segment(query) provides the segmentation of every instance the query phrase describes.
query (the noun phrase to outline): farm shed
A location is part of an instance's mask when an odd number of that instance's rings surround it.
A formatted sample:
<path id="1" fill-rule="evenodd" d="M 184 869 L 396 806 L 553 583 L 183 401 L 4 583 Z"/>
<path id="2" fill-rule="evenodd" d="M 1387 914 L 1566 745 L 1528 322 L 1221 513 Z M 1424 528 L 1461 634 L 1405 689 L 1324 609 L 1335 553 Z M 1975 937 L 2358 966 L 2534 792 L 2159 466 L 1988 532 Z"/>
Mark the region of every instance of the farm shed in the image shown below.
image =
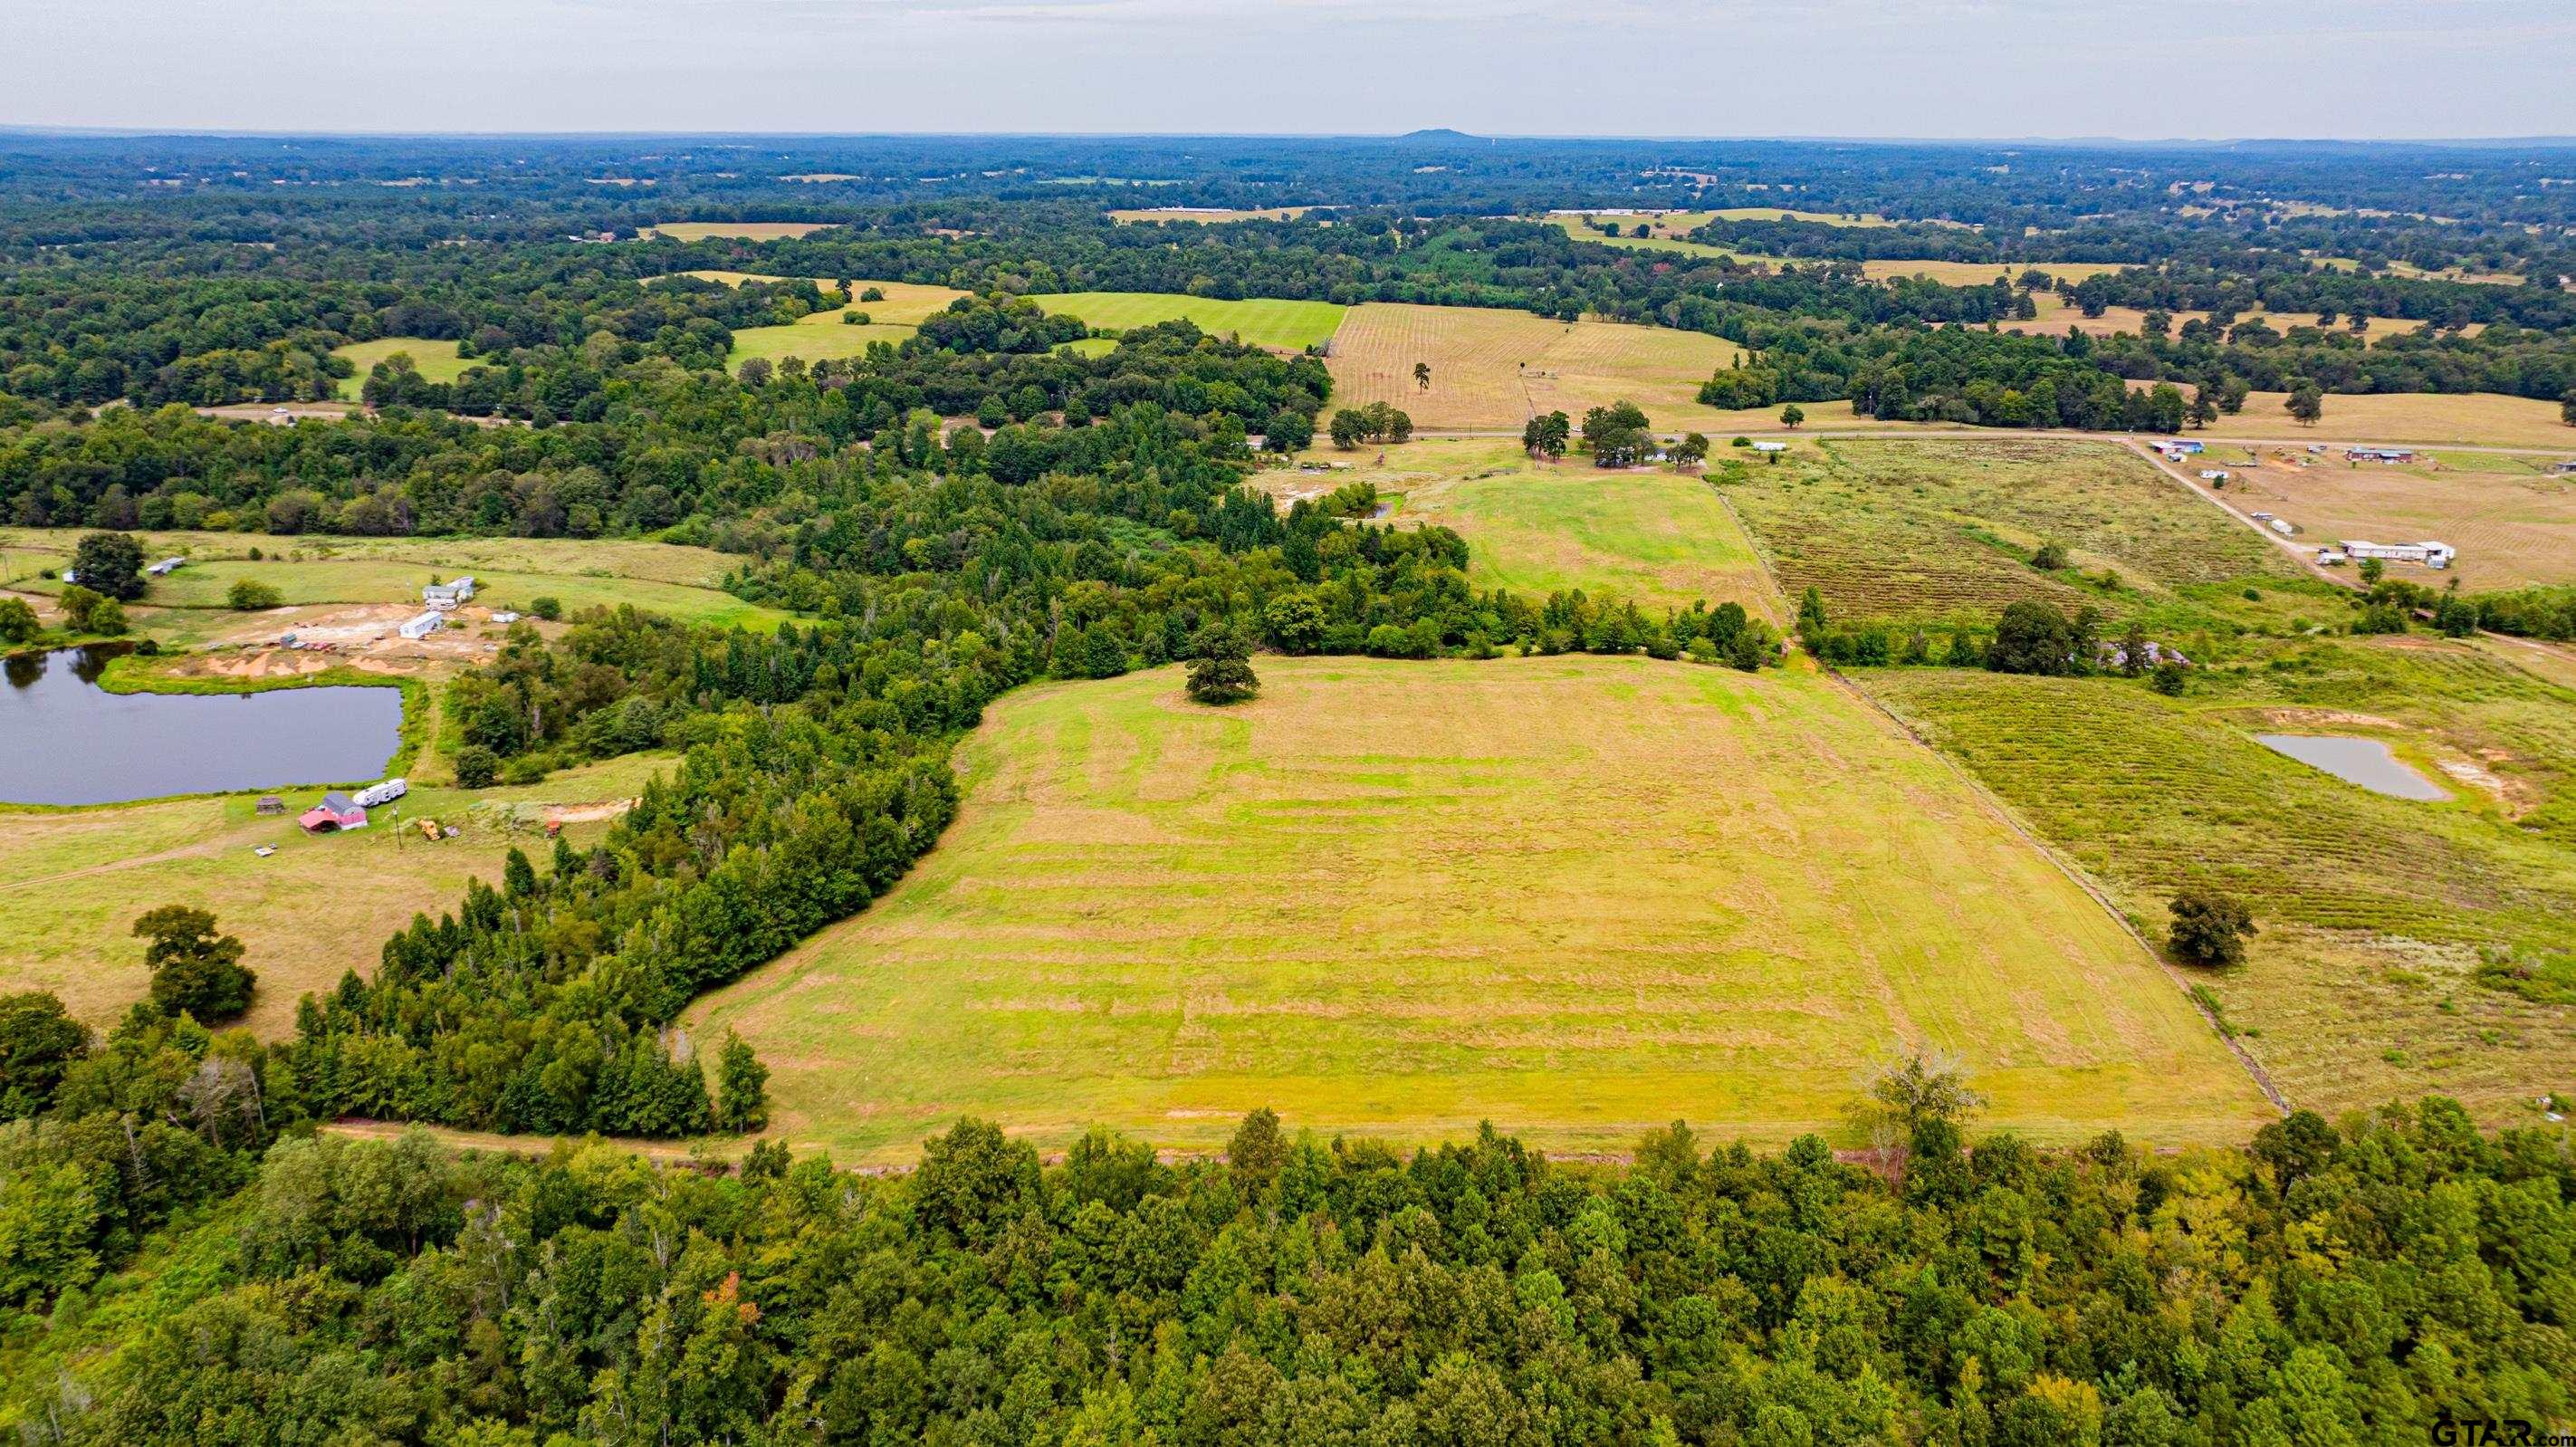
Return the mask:
<path id="1" fill-rule="evenodd" d="M 298 822 L 307 832 L 316 834 L 364 828 L 368 823 L 366 811 L 347 795 L 337 790 L 325 794 L 322 800 L 303 814 Z"/>
<path id="2" fill-rule="evenodd" d="M 1751 444 L 1753 451 L 1765 453 L 1778 453 L 1787 451 L 1787 444 L 1774 441 L 1757 441 Z"/>
<path id="3" fill-rule="evenodd" d="M 2413 449 L 2356 447 L 2346 449 L 2345 455 L 2347 459 L 2355 462 L 2368 461 L 2386 464 L 2401 464 L 2414 462 L 2418 455 Z"/>
<path id="4" fill-rule="evenodd" d="M 285 812 L 284 801 L 278 796 L 262 796 L 256 801 L 255 814 L 264 816 L 281 815 Z"/>
<path id="5" fill-rule="evenodd" d="M 410 640 L 417 640 L 437 631 L 444 625 L 444 614 L 434 609 L 422 613 L 400 624 L 398 630 L 401 637 Z"/>

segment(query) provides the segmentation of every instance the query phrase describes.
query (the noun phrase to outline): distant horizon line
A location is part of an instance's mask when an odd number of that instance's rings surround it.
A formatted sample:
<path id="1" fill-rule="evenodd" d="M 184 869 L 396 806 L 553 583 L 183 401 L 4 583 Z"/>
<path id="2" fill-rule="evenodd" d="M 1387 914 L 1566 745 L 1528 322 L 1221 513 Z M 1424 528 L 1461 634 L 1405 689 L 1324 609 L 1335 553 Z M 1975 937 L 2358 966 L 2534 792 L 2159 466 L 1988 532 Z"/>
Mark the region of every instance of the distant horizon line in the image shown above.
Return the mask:
<path id="1" fill-rule="evenodd" d="M 1401 132 L 1087 130 L 721 130 L 597 129 L 456 130 L 429 128 L 337 128 L 296 126 L 114 125 L 0 121 L 0 135 L 75 138 L 275 138 L 482 141 L 521 140 L 659 140 L 682 139 L 788 141 L 933 140 L 1403 141 L 1415 138 L 1496 142 L 1704 144 L 1735 143 L 1954 146 L 2016 146 L 2161 148 L 2266 146 L 2373 147 L 2576 148 L 2576 134 L 2399 136 L 1931 136 L 1815 134 L 1573 134 L 1470 132 L 1448 127 L 1427 127 Z"/>

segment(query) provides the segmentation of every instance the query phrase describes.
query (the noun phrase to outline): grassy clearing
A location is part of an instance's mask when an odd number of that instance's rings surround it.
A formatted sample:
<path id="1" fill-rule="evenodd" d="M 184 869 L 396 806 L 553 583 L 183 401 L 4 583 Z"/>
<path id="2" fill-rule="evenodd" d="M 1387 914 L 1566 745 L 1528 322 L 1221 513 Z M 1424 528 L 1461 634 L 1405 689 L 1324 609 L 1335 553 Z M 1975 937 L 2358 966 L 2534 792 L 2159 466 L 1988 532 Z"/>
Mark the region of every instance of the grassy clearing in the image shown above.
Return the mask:
<path id="1" fill-rule="evenodd" d="M 1504 588 L 1536 597 L 1567 588 L 1614 595 L 1653 609 L 1736 600 L 1758 616 L 1779 616 L 1766 577 L 1750 542 L 1714 492 L 1698 477 L 1669 470 L 1601 471 L 1577 457 L 1558 464 L 1532 461 L 1515 443 L 1457 440 L 1420 442 L 1385 450 L 1383 465 L 1370 453 L 1347 455 L 1325 450 L 1308 455 L 1321 460 L 1359 459 L 1353 468 L 1326 473 L 1266 472 L 1255 480 L 1280 498 L 1320 493 L 1357 480 L 1376 484 L 1382 496 L 1397 496 L 1396 521 L 1433 523 L 1457 529 L 1471 544 L 1470 583 L 1479 589 Z"/>
<path id="2" fill-rule="evenodd" d="M 916 326 L 879 323 L 856 325 L 840 323 L 838 312 L 823 312 L 791 324 L 735 330 L 727 359 L 728 369 L 738 369 L 744 362 L 757 358 L 777 362 L 793 356 L 811 362 L 832 358 L 864 355 L 871 343 L 880 342 L 897 345 L 916 334 Z"/>
<path id="3" fill-rule="evenodd" d="M 2251 1084 L 2151 960 L 2091 901 L 1983 807 L 1948 770 L 1824 677 L 1571 657 L 1440 663 L 1262 659 L 1263 697 L 1224 712 L 1186 705 L 1177 669 L 1024 690 L 997 704 L 962 754 L 972 787 L 953 831 L 892 896 L 692 1010 L 703 1027 L 742 1029 L 770 1064 L 780 1134 L 848 1158 L 892 1159 L 961 1111 L 1058 1143 L 1096 1121 L 1170 1145 L 1209 1146 L 1261 1103 L 1317 1128 L 1421 1141 L 1492 1123 L 1549 1148 L 1613 1147 L 1676 1115 L 1722 1136 L 1770 1140 L 1837 1125 L 1872 1059 L 1907 1040 L 1959 1049 L 1995 1100 L 1993 1120 L 2064 1141 L 2112 1124 L 2153 1141 L 2240 1138 L 2267 1115 Z"/>
<path id="4" fill-rule="evenodd" d="M 1372 303 L 1353 308 L 1334 336 L 1329 368 L 1335 380 L 1334 406 L 1354 406 L 1382 399 L 1407 411 L 1420 429 L 1517 430 L 1530 415 L 1560 408 L 1578 419 L 1588 407 L 1625 399 L 1637 402 L 1659 427 L 1723 426 L 1733 416 L 1698 405 L 1695 393 L 1712 372 L 1740 357 L 1740 349 L 1726 340 L 1695 332 L 1590 320 L 1567 323 L 1516 310 Z M 1416 385 L 1413 367 L 1426 361 L 1433 371 L 1428 389 Z"/>
<path id="5" fill-rule="evenodd" d="M 1073 316 L 1098 329 L 1122 330 L 1185 318 L 1212 335 L 1232 334 L 1248 345 L 1295 351 L 1323 343 L 1342 323 L 1346 308 L 1329 302 L 1267 299 L 1226 300 L 1178 294 L 1117 292 L 1036 294 L 1026 298 L 1048 312 Z"/>
<path id="6" fill-rule="evenodd" d="M 1922 277 L 1951 286 L 1989 285 L 1999 276 L 2015 282 L 2028 271 L 2037 270 L 2055 280 L 2078 283 L 2094 275 L 2112 273 L 2127 269 L 2121 264 L 2049 262 L 2014 262 L 2008 263 L 1905 259 L 1873 259 L 1862 262 L 1864 274 L 1875 281 L 1906 277 Z"/>
<path id="7" fill-rule="evenodd" d="M 2284 645 L 2259 667 L 2206 674 L 2187 701 L 2168 701 L 2123 680 L 2036 680 L 1949 670 L 1880 671 L 1864 684 L 1967 766 L 2100 880 L 2151 934 L 2165 928 L 2165 902 L 2185 883 L 2213 884 L 2248 900 L 2260 926 L 2246 968 L 2207 978 L 2229 1017 L 2293 1102 L 2329 1111 L 2434 1091 L 2459 1096 L 2490 1120 L 2521 1119 L 2531 1096 L 2576 1082 L 2576 1010 L 2524 1000 L 2474 982 L 2485 951 L 2539 957 L 2576 948 L 2576 695 L 2472 646 L 2417 639 Z M 2249 737 L 2259 729 L 2376 736 L 2455 794 L 2447 803 L 2416 803 L 2379 796 L 2272 753 Z"/>
<path id="8" fill-rule="evenodd" d="M 422 378 L 435 382 L 454 382 L 477 361 L 459 356 L 457 341 L 398 337 L 349 344 L 335 349 L 333 355 L 348 358 L 356 368 L 354 376 L 339 381 L 337 395 L 345 401 L 360 401 L 363 387 L 374 366 L 396 354 L 409 354 Z"/>
<path id="9" fill-rule="evenodd" d="M 2105 308 L 2100 316 L 2086 317 L 2080 308 L 2051 291 L 2032 294 L 2037 315 L 2031 319 L 1998 322 L 1999 329 L 2035 335 L 2062 336 L 2071 328 L 2096 336 L 2119 334 L 2144 335 L 2146 310 L 2118 305 Z M 2367 345 L 2378 346 L 2398 336 L 2415 333 L 2425 325 L 2423 319 L 2372 317 L 2364 336 Z M 2231 322 L 2231 326 L 2259 321 L 2283 334 L 2296 327 L 2318 326 L 2320 319 L 2317 313 L 2257 313 L 2242 314 Z M 2207 311 L 2177 310 L 2169 313 L 2170 325 L 2177 330 L 2187 321 L 2209 319 Z M 2461 336 L 2474 337 L 2485 330 L 2486 323 L 2470 322 L 2460 329 Z M 2330 330 L 2346 330 L 2342 322 Z"/>
<path id="10" fill-rule="evenodd" d="M 2269 511 L 2299 527 L 2303 541 L 2439 539 L 2462 551 L 2448 573 L 2391 564 L 2398 576 L 2438 584 L 2456 576 L 2464 589 L 2483 591 L 2576 581 L 2576 477 L 2552 477 L 2528 460 L 2500 454 L 2438 454 L 2426 466 L 2397 468 L 2348 463 L 2336 456 L 2312 460 L 2290 449 L 2246 449 L 2222 445 L 2211 449 L 2234 474 L 2224 496 L 2237 509 Z M 2249 467 L 2235 459 L 2249 451 L 2260 453 L 2260 465 Z"/>
<path id="11" fill-rule="evenodd" d="M 248 577 L 275 587 L 287 605 L 411 603 L 425 583 L 471 572 L 480 584 L 477 604 L 524 606 L 540 595 L 557 597 L 568 611 L 625 603 L 696 622 L 771 628 L 787 614 L 739 599 L 714 587 L 737 561 L 711 550 L 634 540 L 361 538 L 310 536 L 283 538 L 227 533 L 149 532 L 138 534 L 149 556 L 187 555 L 190 565 L 151 583 L 144 601 L 156 609 L 222 609 L 231 583 Z M 78 533 L 59 530 L 0 529 L 0 556 L 14 557 L 19 546 L 65 549 Z M 58 580 L 38 579 L 22 585 L 29 592 L 58 592 Z M 267 555 L 254 563 L 245 554 L 255 545 Z"/>
<path id="12" fill-rule="evenodd" d="M 2113 444 L 1990 437 L 1970 441 L 1840 440 L 1793 448 L 1778 464 L 1719 469 L 1720 483 L 1792 598 L 1813 585 L 1837 620 L 1988 621 L 2007 603 L 2029 597 L 2071 609 L 2088 603 L 2116 615 L 2161 609 L 2192 613 L 2191 601 L 2236 592 L 2249 583 L 2280 592 L 2292 607 L 2331 586 L 2304 578 L 2278 550 L 2164 477 L 2137 455 Z M 2044 574 L 2028 566 L 2033 552 L 2050 540 L 2069 550 L 2071 568 Z M 2082 580 L 2107 570 L 2118 580 L 2108 589 Z"/>
<path id="13" fill-rule="evenodd" d="M 2239 414 L 2221 415 L 2205 433 L 2212 438 L 2294 438 L 2306 433 L 2325 439 L 2534 448 L 2576 457 L 2576 429 L 2563 421 L 2556 403 L 2501 394 L 2327 394 L 2320 423 L 2313 429 L 2300 426 L 2283 410 L 2287 394 L 2276 392 L 2251 392 Z"/>
<path id="14" fill-rule="evenodd" d="M 544 845 L 536 828 L 512 833 L 494 815 L 471 810 L 477 800 L 569 805 L 632 797 L 670 759 L 636 756 L 563 772 L 538 785 L 469 792 L 420 787 L 402 802 L 402 820 L 433 818 L 463 826 L 461 838 L 432 844 L 379 810 L 383 823 L 349 835 L 306 836 L 290 817 L 258 817 L 252 793 L 66 810 L 0 810 L 0 990 L 51 989 L 83 1020 L 105 1026 L 146 991 L 141 942 L 128 934 L 132 918 L 163 903 L 187 903 L 214 910 L 223 929 L 244 939 L 247 963 L 261 976 L 248 1024 L 269 1038 L 291 1033 L 295 1003 L 304 992 L 329 989 L 346 970 L 372 971 L 383 939 L 419 912 L 454 911 L 470 876 L 495 881 L 514 841 L 536 855 Z M 592 821 L 565 826 L 577 842 L 588 842 L 609 825 Z M 285 797 L 297 812 L 319 794 L 308 789 Z M 277 847 L 268 859 L 252 853 L 259 846 Z"/>
<path id="15" fill-rule="evenodd" d="M 825 222 L 678 222 L 642 228 L 639 234 L 644 239 L 669 239 L 686 242 L 720 239 L 759 241 L 799 238 L 838 224 Z"/>

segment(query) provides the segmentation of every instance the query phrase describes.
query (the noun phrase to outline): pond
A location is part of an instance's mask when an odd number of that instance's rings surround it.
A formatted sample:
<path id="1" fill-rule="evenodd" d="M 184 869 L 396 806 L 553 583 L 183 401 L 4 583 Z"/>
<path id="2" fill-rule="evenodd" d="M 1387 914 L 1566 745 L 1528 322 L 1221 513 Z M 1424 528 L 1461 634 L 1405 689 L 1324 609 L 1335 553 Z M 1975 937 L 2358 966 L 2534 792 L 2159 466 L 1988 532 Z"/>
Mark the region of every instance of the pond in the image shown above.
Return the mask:
<path id="1" fill-rule="evenodd" d="M 2257 734 L 2255 739 L 2271 749 L 2364 788 L 2388 796 L 2417 801 L 2440 801 L 2452 795 L 2397 759 L 2386 743 L 2359 737 Z"/>
<path id="2" fill-rule="evenodd" d="M 107 803 L 171 795 L 375 779 L 398 747 L 402 700 L 398 688 L 357 686 L 306 687 L 237 695 L 117 694 L 96 684 L 116 649 L 86 648 L 7 659 L 0 688 L 0 802 L 55 804 Z"/>

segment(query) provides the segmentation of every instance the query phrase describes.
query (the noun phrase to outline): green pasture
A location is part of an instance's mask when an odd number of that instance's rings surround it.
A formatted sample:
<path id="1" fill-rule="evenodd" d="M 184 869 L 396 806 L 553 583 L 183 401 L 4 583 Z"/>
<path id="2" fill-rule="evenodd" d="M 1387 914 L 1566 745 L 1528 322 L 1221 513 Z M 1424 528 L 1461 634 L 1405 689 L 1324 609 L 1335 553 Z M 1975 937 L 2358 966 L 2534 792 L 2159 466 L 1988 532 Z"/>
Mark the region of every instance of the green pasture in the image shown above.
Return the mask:
<path id="1" fill-rule="evenodd" d="M 1212 335 L 1234 334 L 1249 345 L 1297 351 L 1327 341 L 1341 324 L 1346 308 L 1327 302 L 1266 299 L 1227 300 L 1168 293 L 1084 292 L 1030 295 L 1027 299 L 1051 313 L 1073 316 L 1098 329 L 1122 330 L 1185 318 Z"/>

